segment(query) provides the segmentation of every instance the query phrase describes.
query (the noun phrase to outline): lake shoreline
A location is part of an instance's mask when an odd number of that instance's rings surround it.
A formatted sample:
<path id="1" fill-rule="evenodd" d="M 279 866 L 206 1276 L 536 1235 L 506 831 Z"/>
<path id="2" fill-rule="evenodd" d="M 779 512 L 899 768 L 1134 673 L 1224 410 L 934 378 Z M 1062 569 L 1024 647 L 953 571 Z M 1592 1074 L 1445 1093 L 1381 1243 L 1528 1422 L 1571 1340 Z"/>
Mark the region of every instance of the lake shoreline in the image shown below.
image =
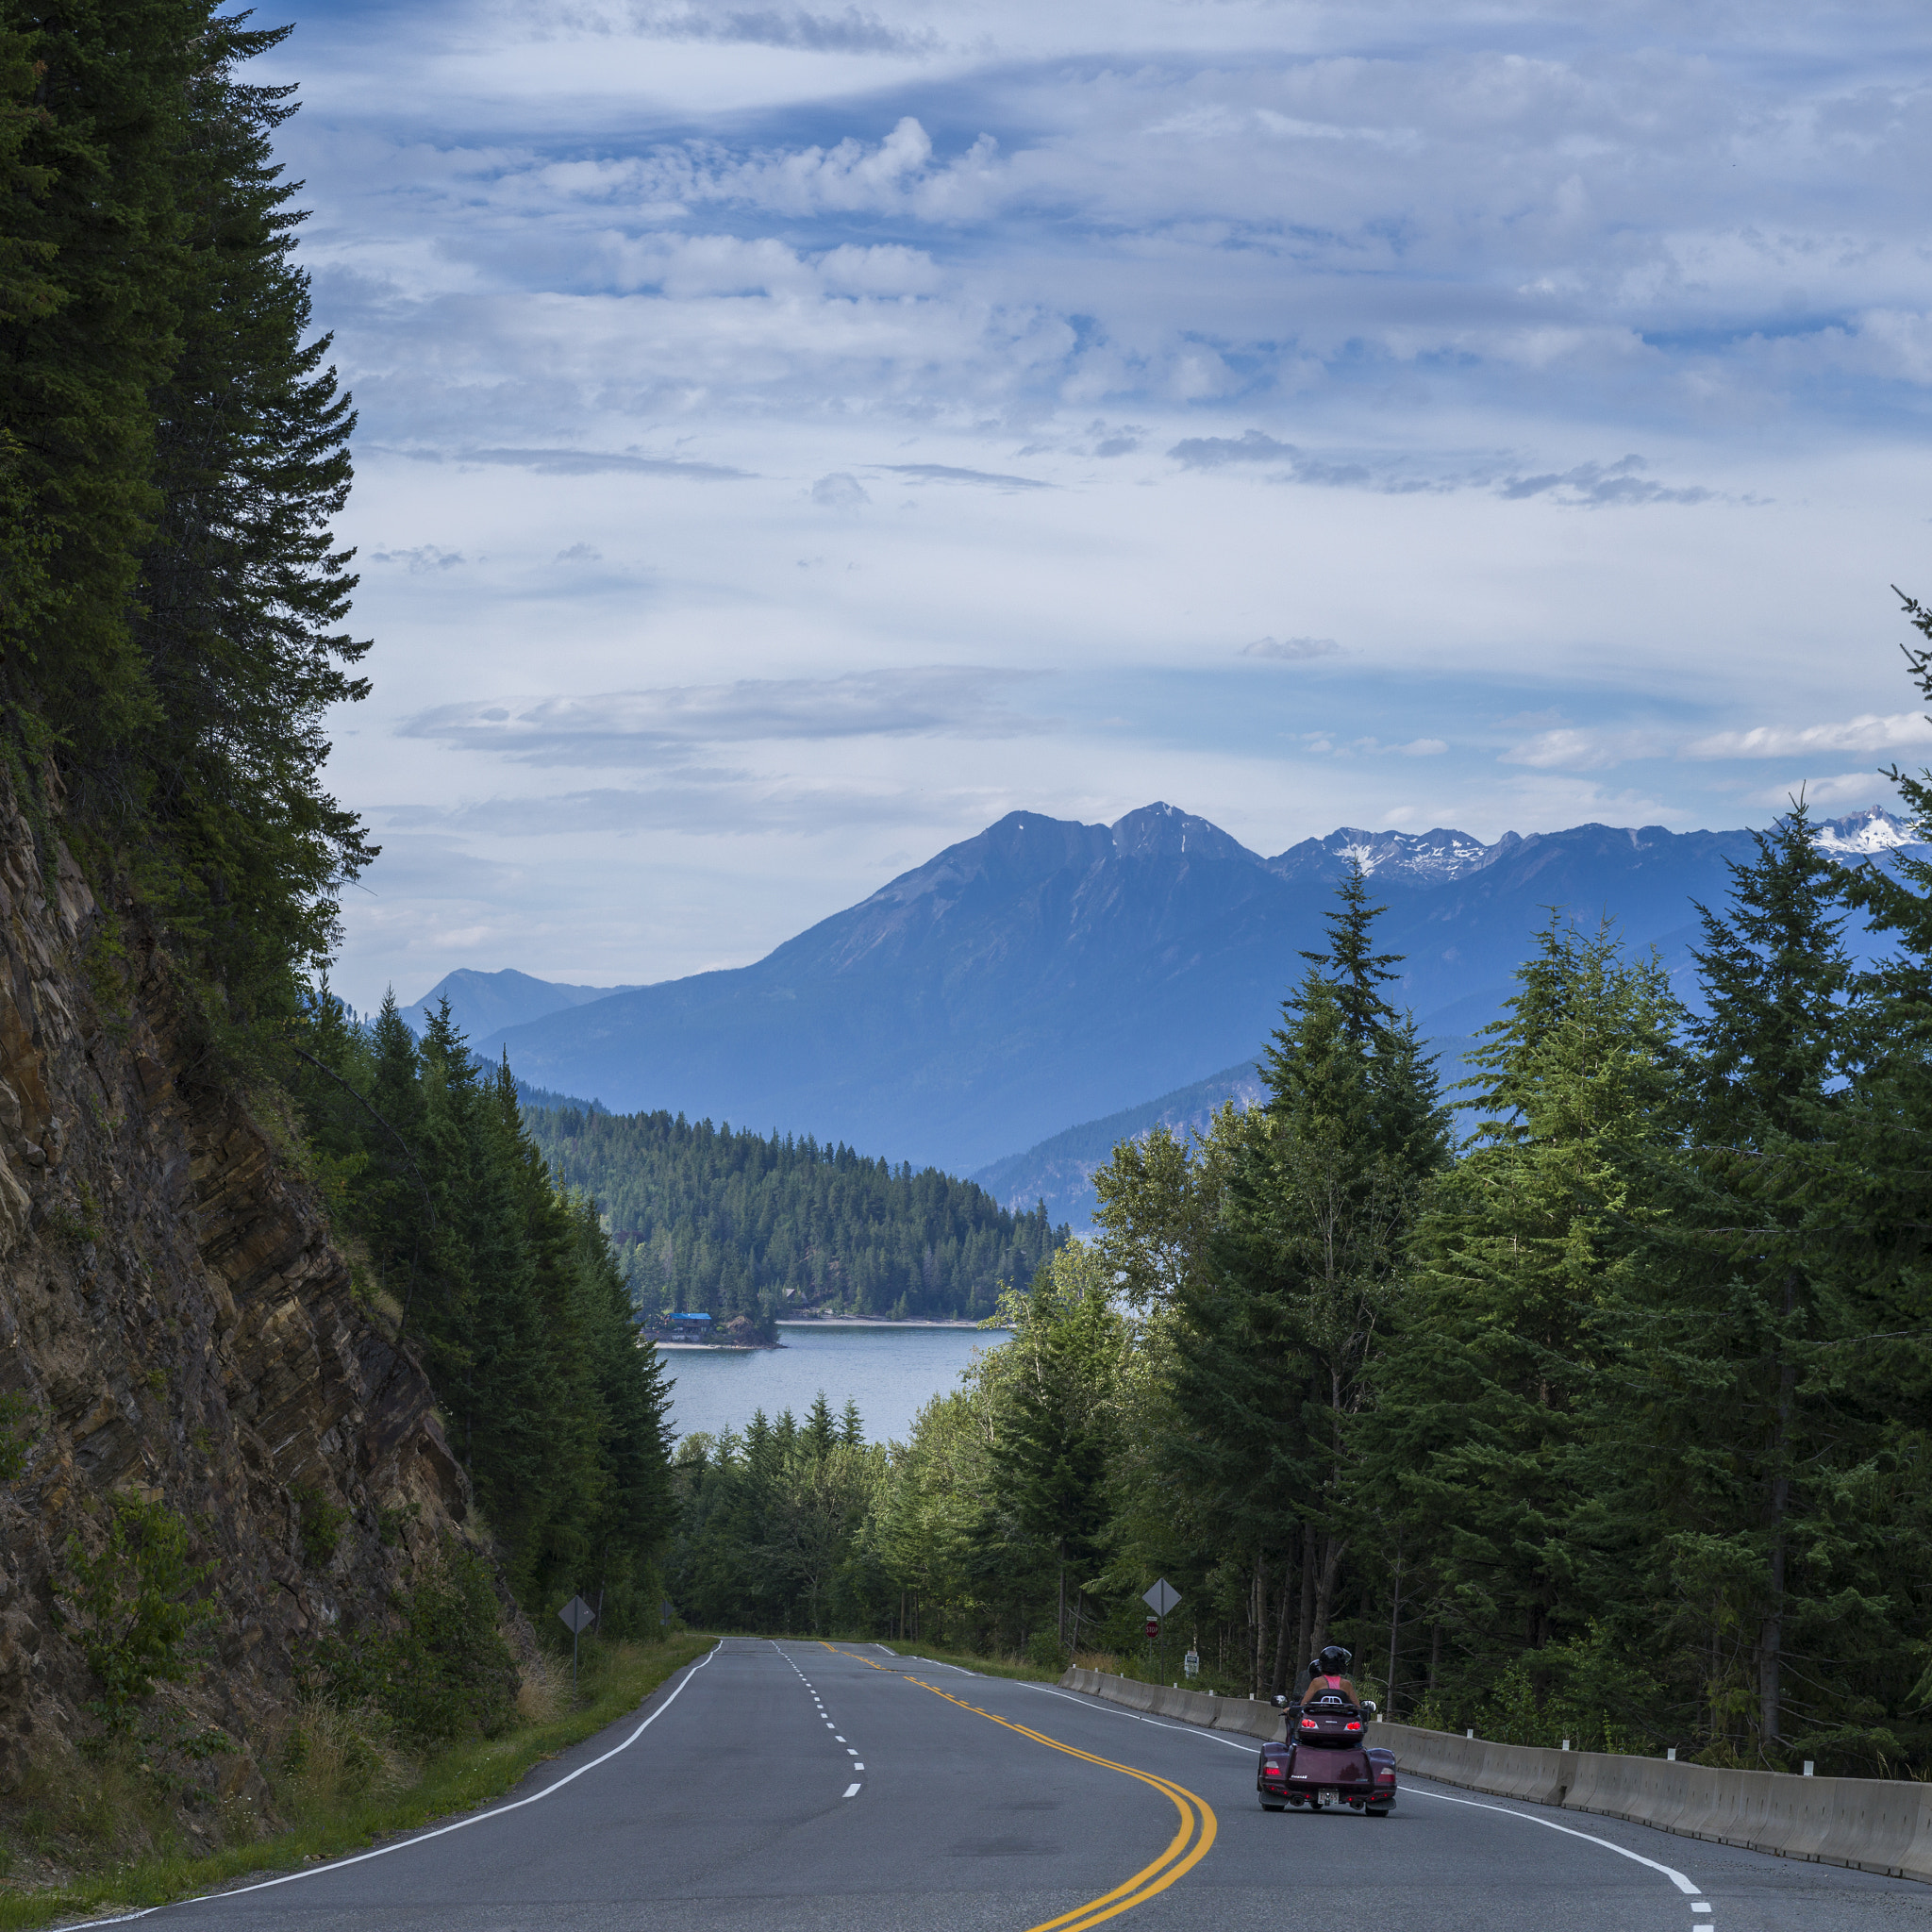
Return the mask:
<path id="1" fill-rule="evenodd" d="M 675 1385 L 666 1432 L 679 1441 L 693 1435 L 741 1437 L 758 1410 L 773 1423 L 789 1409 L 795 1420 L 808 1414 L 821 1393 L 835 1416 L 841 1416 L 849 1398 L 857 1405 L 867 1442 L 909 1441 L 920 1415 L 933 1399 L 957 1392 L 974 1364 L 1011 1343 L 1010 1331 L 983 1331 L 962 1324 L 811 1319 L 779 1326 L 777 1347 L 751 1348 L 708 1345 L 678 1337 L 658 1357 L 665 1380 Z"/>
<path id="2" fill-rule="evenodd" d="M 971 1319 L 896 1319 L 844 1315 L 774 1318 L 776 1327 L 821 1328 L 842 1327 L 865 1328 L 978 1330 L 982 1324 Z M 1004 1333 L 1011 1331 L 1000 1329 L 985 1331 Z"/>

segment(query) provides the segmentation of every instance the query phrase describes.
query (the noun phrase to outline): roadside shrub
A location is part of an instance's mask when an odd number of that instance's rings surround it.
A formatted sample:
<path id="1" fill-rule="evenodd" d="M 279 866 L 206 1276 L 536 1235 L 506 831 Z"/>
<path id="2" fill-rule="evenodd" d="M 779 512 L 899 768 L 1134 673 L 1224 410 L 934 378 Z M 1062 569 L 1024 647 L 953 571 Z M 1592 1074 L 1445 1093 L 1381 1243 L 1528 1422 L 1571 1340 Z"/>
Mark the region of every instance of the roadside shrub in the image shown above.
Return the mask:
<path id="1" fill-rule="evenodd" d="M 190 1563 L 188 1524 L 163 1505 L 120 1493 L 110 1499 L 105 1546 L 92 1556 L 76 1537 L 68 1541 L 65 1570 L 66 1624 L 104 1692 L 90 1707 L 113 1735 L 132 1730 L 137 1707 L 161 1681 L 179 1682 L 189 1674 L 189 1638 L 214 1614 L 205 1596 L 215 1565 Z"/>
<path id="2" fill-rule="evenodd" d="M 515 1660 L 498 1630 L 498 1604 L 489 1565 L 475 1551 L 447 1536 L 433 1556 L 419 1564 L 412 1586 L 391 1598 L 404 1626 L 398 1631 L 325 1637 L 314 1649 L 313 1673 L 321 1697 L 341 1709 L 363 1703 L 376 1707 L 407 1744 L 444 1742 L 472 1731 L 493 1737 L 512 1719 L 519 1681 Z"/>
<path id="3" fill-rule="evenodd" d="M 331 1502 L 320 1484 L 308 1484 L 291 1491 L 298 1516 L 299 1533 L 305 1562 L 312 1569 L 324 1569 L 336 1553 L 349 1511 Z"/>
<path id="4" fill-rule="evenodd" d="M 12 1483 L 24 1473 L 28 1456 L 38 1433 L 33 1405 L 25 1395 L 0 1395 L 0 1483 Z"/>

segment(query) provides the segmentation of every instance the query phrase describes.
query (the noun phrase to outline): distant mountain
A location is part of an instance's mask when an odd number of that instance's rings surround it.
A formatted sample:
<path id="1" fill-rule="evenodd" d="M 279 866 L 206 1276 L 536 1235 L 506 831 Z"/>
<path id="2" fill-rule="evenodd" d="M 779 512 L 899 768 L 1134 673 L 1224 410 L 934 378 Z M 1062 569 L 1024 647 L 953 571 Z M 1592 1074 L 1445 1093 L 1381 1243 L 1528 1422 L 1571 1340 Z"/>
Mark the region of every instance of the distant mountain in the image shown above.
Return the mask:
<path id="1" fill-rule="evenodd" d="M 1091 1178 L 1122 1141 L 1143 1138 L 1161 1125 L 1181 1136 L 1205 1131 L 1214 1112 L 1231 1099 L 1244 1108 L 1259 1099 L 1262 1090 L 1253 1057 L 1215 1074 L 1133 1108 L 1066 1129 L 1025 1151 L 995 1162 L 969 1176 L 1010 1212 L 1021 1213 L 1044 1202 L 1049 1218 L 1081 1236 L 1090 1231 L 1097 1204 Z"/>
<path id="2" fill-rule="evenodd" d="M 1667 941 L 1679 967 L 1698 901 L 1720 902 L 1728 887 L 1727 862 L 1752 854 L 1751 834 L 1598 826 L 1481 841 L 1450 829 L 1416 834 L 1344 830 L 1264 859 L 1207 821 L 1158 803 L 1104 827 L 1015 812 L 747 966 L 626 991 L 472 1035 L 486 1057 L 506 1046 L 520 1080 L 627 1111 L 659 1108 L 759 1129 L 803 1133 L 967 1173 L 1084 1121 L 1099 1121 L 1249 1058 L 1272 1027 L 1305 949 L 1321 945 L 1335 880 L 1357 853 L 1388 907 L 1377 938 L 1407 961 L 1393 993 L 1431 1037 L 1465 1037 L 1494 1015 L 1552 907 L 1587 924 L 1607 915 L 1635 945 Z M 1824 826 L 1828 848 L 1852 860 L 1895 847 L 1909 836 L 1886 814 L 1863 814 Z"/>
<path id="3" fill-rule="evenodd" d="M 419 1002 L 400 1009 L 402 1018 L 419 1037 L 441 998 L 448 997 L 456 1024 L 472 1040 L 542 1018 L 551 1013 L 603 999 L 615 992 L 637 991 L 635 987 L 593 987 L 547 982 L 508 968 L 490 974 L 460 968 L 449 974 Z"/>

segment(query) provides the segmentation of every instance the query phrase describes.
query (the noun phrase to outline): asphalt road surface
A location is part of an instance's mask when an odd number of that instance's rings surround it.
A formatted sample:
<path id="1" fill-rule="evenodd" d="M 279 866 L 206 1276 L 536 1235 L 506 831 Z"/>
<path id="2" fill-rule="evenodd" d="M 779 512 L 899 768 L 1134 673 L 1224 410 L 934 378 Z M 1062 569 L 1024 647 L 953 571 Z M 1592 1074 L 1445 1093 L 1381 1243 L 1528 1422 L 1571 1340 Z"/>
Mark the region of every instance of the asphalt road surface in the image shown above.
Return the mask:
<path id="1" fill-rule="evenodd" d="M 1253 1786 L 1256 1746 L 1047 1687 L 980 1676 L 867 1645 L 731 1639 L 665 1685 L 633 1716 L 540 1770 L 498 1806 L 372 1852 L 141 1915 L 171 1932 L 1046 1932 L 1116 1924 L 1121 1932 L 1184 1932 L 1288 1926 L 1298 1932 L 1932 1932 L 1932 1887 L 1718 1847 L 1642 1827 L 1407 1780 L 1391 1816 L 1262 1812 Z"/>

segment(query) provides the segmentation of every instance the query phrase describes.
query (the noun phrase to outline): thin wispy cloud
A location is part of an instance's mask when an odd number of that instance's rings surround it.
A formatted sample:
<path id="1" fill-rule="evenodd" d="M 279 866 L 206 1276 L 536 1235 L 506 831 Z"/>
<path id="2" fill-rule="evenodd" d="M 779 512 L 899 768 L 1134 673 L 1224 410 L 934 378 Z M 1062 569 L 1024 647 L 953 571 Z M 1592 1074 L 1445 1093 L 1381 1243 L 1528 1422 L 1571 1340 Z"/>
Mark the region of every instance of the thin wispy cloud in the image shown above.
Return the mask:
<path id="1" fill-rule="evenodd" d="M 1050 489 L 1057 487 L 1041 479 L 934 463 L 903 463 L 878 466 L 889 473 L 901 475 L 914 481 L 964 484 L 989 486 L 1005 491 L 1025 491 Z"/>
<path id="2" fill-rule="evenodd" d="M 1301 662 L 1341 654 L 1342 646 L 1331 637 L 1295 636 L 1279 639 L 1265 635 L 1242 646 L 1240 655 L 1250 658 L 1287 662 Z"/>
<path id="3" fill-rule="evenodd" d="M 923 56 L 937 51 L 942 43 L 931 30 L 904 30 L 888 25 L 876 14 L 850 7 L 836 14 L 802 10 L 692 7 L 660 11 L 639 11 L 636 30 L 647 37 L 758 45 L 824 52 Z"/>
<path id="4" fill-rule="evenodd" d="M 766 741 L 941 736 L 972 739 L 1010 738 L 1041 732 L 1048 724 L 1011 708 L 1001 694 L 1026 673 L 946 667 L 871 672 L 826 679 L 743 680 L 724 685 L 671 687 L 578 696 L 549 695 L 449 704 L 424 710 L 402 724 L 402 735 L 529 763 L 590 766 L 657 763 L 699 745 Z"/>
<path id="5" fill-rule="evenodd" d="M 665 476 L 698 481 L 743 480 L 750 473 L 734 467 L 682 458 L 642 456 L 634 453 L 572 449 L 467 448 L 448 449 L 410 449 L 402 453 L 414 462 L 478 464 L 521 469 L 545 475 L 583 475 L 615 474 Z"/>
<path id="6" fill-rule="evenodd" d="M 1788 758 L 1820 753 L 1841 754 L 1861 752 L 1875 755 L 1903 750 L 1924 751 L 1932 748 L 1932 721 L 1914 711 L 1884 715 L 1865 715 L 1847 720 L 1803 725 L 1761 725 L 1740 731 L 1715 733 L 1695 740 L 1686 747 L 1686 756 L 1703 759 Z"/>

